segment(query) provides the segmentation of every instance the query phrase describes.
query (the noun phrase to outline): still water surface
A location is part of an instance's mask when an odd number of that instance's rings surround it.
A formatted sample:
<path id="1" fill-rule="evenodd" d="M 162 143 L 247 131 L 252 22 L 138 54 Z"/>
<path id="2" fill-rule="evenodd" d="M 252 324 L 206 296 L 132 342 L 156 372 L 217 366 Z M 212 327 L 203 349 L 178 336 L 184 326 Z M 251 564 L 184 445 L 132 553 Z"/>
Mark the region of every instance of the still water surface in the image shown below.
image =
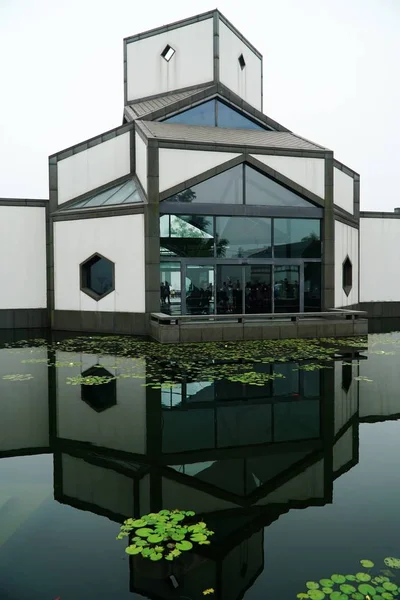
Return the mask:
<path id="1" fill-rule="evenodd" d="M 143 386 L 147 365 L 145 360 L 60 351 L 50 359 L 47 347 L 0 348 L 0 599 L 6 600 L 125 600 L 135 598 L 201 598 L 204 588 L 214 588 L 217 600 L 290 600 L 303 590 L 305 582 L 338 573 L 357 572 L 360 559 L 367 558 L 381 564 L 385 556 L 400 556 L 399 516 L 400 498 L 400 398 L 399 393 L 400 333 L 369 336 L 369 349 L 351 363 L 336 359 L 329 370 L 299 371 L 294 363 L 278 363 L 267 367 L 283 376 L 258 387 L 230 381 L 185 381 L 166 390 Z M 138 571 L 124 551 L 124 542 L 114 540 L 124 519 L 164 508 L 196 510 L 215 532 L 211 545 L 193 558 L 192 568 L 180 577 L 180 588 L 174 592 L 166 582 Z M 66 383 L 68 378 L 84 373 L 105 375 L 123 372 L 129 362 L 130 375 L 103 386 L 83 387 Z M 255 365 L 254 370 L 265 370 L 265 366 Z"/>

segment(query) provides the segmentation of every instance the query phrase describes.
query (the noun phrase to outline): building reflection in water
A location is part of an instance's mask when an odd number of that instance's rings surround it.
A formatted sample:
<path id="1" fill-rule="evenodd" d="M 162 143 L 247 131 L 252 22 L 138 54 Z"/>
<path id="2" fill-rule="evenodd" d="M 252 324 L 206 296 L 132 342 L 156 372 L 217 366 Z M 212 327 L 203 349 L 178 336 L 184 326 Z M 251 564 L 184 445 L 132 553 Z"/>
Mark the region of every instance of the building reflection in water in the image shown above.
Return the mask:
<path id="1" fill-rule="evenodd" d="M 142 386 L 147 371 L 145 361 L 57 352 L 55 357 L 37 349 L 33 352 L 37 363 L 24 363 L 19 366 L 20 373 L 34 373 L 31 386 L 16 387 L 18 399 L 8 385 L 6 395 L 0 376 L 0 394 L 6 398 L 2 414 L 0 456 L 54 452 L 54 495 L 59 502 L 104 516 L 118 523 L 127 518 L 166 508 L 192 509 L 203 516 L 215 533 L 211 545 L 192 553 L 185 572 L 174 572 L 179 582 L 179 595 L 194 598 L 206 587 L 215 588 L 216 598 L 230 600 L 241 597 L 264 569 L 264 533 L 268 540 L 268 526 L 290 509 L 323 505 L 332 502 L 333 481 L 358 462 L 358 430 L 360 419 L 371 420 L 373 406 L 368 394 L 360 406 L 358 381 L 353 378 L 359 373 L 367 374 L 370 361 L 348 364 L 336 360 L 332 368 L 311 371 L 297 370 L 294 364 L 256 365 L 255 370 L 284 374 L 285 378 L 273 380 L 263 387 L 227 382 L 185 381 L 166 391 Z M 137 569 L 135 559 L 130 558 L 130 589 L 151 598 L 171 598 L 177 596 L 166 577 L 155 578 L 152 570 Z M 107 397 L 100 386 L 92 386 L 89 397 L 81 385 L 66 385 L 66 377 L 96 372 L 101 375 L 127 373 L 132 376 L 118 379 Z M 25 348 L 17 357 L 10 350 L 1 350 L 1 372 L 14 372 L 11 363 L 33 355 Z M 400 411 L 393 405 L 377 407 L 378 419 L 389 418 Z M 7 436 L 7 431 L 12 431 L 16 416 L 16 401 L 20 426 L 17 437 Z M 47 367 L 46 357 L 69 369 Z"/>

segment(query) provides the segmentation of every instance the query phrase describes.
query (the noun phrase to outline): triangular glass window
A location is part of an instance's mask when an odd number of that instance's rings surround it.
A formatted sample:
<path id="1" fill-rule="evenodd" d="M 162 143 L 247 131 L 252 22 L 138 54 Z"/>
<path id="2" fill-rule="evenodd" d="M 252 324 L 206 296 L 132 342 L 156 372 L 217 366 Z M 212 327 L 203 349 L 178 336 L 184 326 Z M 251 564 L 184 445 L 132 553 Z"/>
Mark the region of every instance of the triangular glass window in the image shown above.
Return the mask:
<path id="1" fill-rule="evenodd" d="M 85 208 L 83 209 L 115 205 L 136 203 L 143 202 L 138 191 L 137 186 L 133 180 L 129 180 L 121 184 L 112 187 L 104 191 L 83 200 L 78 201 L 75 203 L 69 204 L 64 210 Z"/>
<path id="2" fill-rule="evenodd" d="M 247 164 L 241 164 L 174 195 L 166 199 L 165 202 L 193 203 L 198 204 L 240 204 L 282 207 L 311 208 L 316 206 Z"/>
<path id="3" fill-rule="evenodd" d="M 192 125 L 200 126 L 226 128 L 239 129 L 264 130 L 271 129 L 260 124 L 244 115 L 239 111 L 219 100 L 213 99 L 186 110 L 174 116 L 168 118 L 163 122 L 170 123 Z"/>

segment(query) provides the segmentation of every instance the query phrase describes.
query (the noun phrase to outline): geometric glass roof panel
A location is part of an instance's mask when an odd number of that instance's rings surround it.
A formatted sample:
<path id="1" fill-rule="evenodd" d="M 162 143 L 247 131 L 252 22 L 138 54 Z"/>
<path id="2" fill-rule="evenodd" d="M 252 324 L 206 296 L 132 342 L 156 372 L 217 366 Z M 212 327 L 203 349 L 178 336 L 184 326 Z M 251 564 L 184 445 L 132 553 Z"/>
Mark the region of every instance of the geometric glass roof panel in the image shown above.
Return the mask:
<path id="1" fill-rule="evenodd" d="M 79 208 L 88 208 L 104 206 L 127 204 L 142 202 L 137 186 L 131 178 L 130 180 L 112 187 L 104 191 L 70 205 L 64 210 Z"/>

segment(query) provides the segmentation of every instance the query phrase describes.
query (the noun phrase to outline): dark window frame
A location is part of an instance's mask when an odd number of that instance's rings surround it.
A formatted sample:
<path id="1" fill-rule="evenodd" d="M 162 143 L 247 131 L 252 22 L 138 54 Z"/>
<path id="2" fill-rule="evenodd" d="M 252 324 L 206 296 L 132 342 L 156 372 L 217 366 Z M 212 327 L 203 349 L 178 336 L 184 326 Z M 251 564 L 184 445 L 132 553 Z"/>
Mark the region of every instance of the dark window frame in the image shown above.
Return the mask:
<path id="1" fill-rule="evenodd" d="M 115 263 L 108 258 L 101 254 L 97 252 L 92 255 L 83 261 L 79 266 L 80 276 L 80 290 L 87 295 L 96 301 L 99 301 L 104 298 L 115 290 Z M 88 270 L 97 262 L 102 259 L 106 260 L 111 264 L 112 274 L 112 283 L 111 288 L 102 294 L 99 294 L 93 290 L 89 286 L 89 274 Z"/>

